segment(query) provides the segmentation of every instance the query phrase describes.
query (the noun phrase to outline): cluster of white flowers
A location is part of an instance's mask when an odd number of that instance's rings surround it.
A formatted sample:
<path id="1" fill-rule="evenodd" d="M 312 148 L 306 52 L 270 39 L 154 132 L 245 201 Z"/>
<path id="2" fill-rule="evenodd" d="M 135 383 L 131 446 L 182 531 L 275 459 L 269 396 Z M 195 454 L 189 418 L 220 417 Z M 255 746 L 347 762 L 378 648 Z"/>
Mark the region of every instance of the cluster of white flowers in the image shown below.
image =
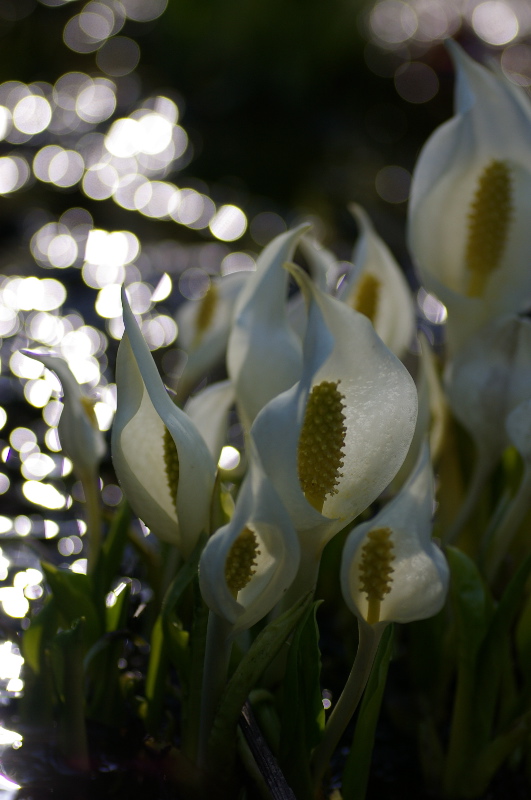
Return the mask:
<path id="1" fill-rule="evenodd" d="M 447 307 L 446 351 L 439 365 L 426 342 L 421 340 L 416 384 L 401 359 L 412 360 L 411 345 L 415 335 L 415 305 L 403 274 L 362 208 L 351 206 L 360 231 L 351 272 L 338 281 L 341 271 L 334 257 L 311 238 L 310 225 L 303 224 L 274 238 L 261 253 L 254 271 L 216 277 L 201 300 L 187 302 L 177 311 L 181 342 L 189 357 L 175 394 L 166 389 L 123 290 L 124 335 L 116 358 L 117 411 L 112 430 L 112 455 L 117 478 L 133 510 L 157 538 L 174 546 L 184 561 L 205 541 L 199 564 L 199 588 L 210 611 L 203 686 L 199 762 L 205 764 L 206 743 L 223 687 L 233 638 L 271 614 L 273 619 L 311 595 L 316 585 L 321 556 L 328 542 L 347 527 L 340 571 L 342 597 L 359 622 L 359 650 L 351 676 L 327 724 L 321 744 L 314 750 L 314 777 L 318 783 L 364 688 L 383 630 L 391 622 L 406 623 L 435 615 L 445 604 L 450 572 L 442 549 L 432 537 L 432 519 L 436 507 L 433 462 L 448 430 L 449 408 L 476 446 L 477 463 L 461 507 L 446 531 L 449 515 L 444 508 L 439 526 L 447 542 L 456 539 L 469 522 L 484 487 L 506 448 L 512 445 L 521 455 L 524 477 L 480 547 L 480 568 L 492 583 L 531 501 L 531 323 L 524 315 L 531 302 L 531 273 L 526 266 L 531 243 L 531 147 L 531 105 L 520 90 L 499 73 L 482 67 L 450 43 L 457 73 L 455 117 L 435 131 L 421 152 L 413 177 L 407 239 L 422 285 Z M 62 442 L 90 499 L 105 446 L 90 405 L 63 360 L 51 354 L 27 353 L 56 372 L 64 387 L 65 407 L 59 426 Z M 238 468 L 228 473 L 220 457 L 236 414 L 243 432 L 244 449 Z M 374 517 L 353 527 L 356 518 L 382 496 L 385 503 Z M 90 527 L 99 530 L 97 502 L 87 503 Z M 207 382 L 223 362 L 228 377 L 220 382 Z M 292 262 L 301 252 L 308 271 Z M 290 280 L 299 291 L 289 294 Z"/>

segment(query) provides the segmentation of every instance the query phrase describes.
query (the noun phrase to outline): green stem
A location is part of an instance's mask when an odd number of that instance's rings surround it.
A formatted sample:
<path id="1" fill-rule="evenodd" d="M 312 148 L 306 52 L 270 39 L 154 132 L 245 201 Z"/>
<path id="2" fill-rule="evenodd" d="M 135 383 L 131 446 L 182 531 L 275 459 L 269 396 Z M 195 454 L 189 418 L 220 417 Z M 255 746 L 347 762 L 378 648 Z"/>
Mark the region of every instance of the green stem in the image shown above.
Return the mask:
<path id="1" fill-rule="evenodd" d="M 487 548 L 485 559 L 485 574 L 490 584 L 494 581 L 499 567 L 531 504 L 531 468 L 527 465 L 517 492 L 499 526 L 494 532 L 491 540 Z"/>
<path id="2" fill-rule="evenodd" d="M 160 727 L 164 710 L 164 698 L 168 677 L 169 662 L 162 621 L 160 615 L 156 621 L 152 631 L 150 646 L 150 655 L 146 679 L 146 697 L 147 703 L 146 728 L 149 734 L 156 734 Z"/>
<path id="3" fill-rule="evenodd" d="M 233 625 L 210 610 L 208 622 L 201 703 L 198 756 L 198 765 L 207 768 L 207 745 L 219 702 L 226 683 L 232 643 L 228 638 Z"/>
<path id="4" fill-rule="evenodd" d="M 190 637 L 190 665 L 188 689 L 183 708 L 182 743 L 182 749 L 185 756 L 191 761 L 197 764 L 197 758 L 199 738 L 200 716 L 196 711 L 200 708 L 202 693 L 203 673 L 205 662 L 206 643 L 209 611 L 200 594 L 199 587 L 194 585 L 194 611 Z"/>
<path id="5" fill-rule="evenodd" d="M 456 518 L 450 527 L 444 539 L 445 544 L 451 544 L 457 539 L 463 528 L 468 521 L 478 502 L 484 486 L 492 471 L 494 464 L 492 458 L 486 456 L 480 452 L 478 452 L 474 469 L 467 491 L 465 499 Z"/>
<path id="6" fill-rule="evenodd" d="M 359 642 L 356 657 L 343 691 L 340 696 L 325 727 L 323 738 L 315 750 L 312 758 L 314 783 L 316 789 L 320 786 L 333 754 L 341 738 L 357 707 L 369 678 L 380 640 L 385 628 L 384 624 L 378 627 L 359 621 L 358 625 L 359 633 Z"/>
<path id="7" fill-rule="evenodd" d="M 83 474 L 80 477 L 85 497 L 86 509 L 86 517 L 88 542 L 87 573 L 92 574 L 98 561 L 101 544 L 101 533 L 102 523 L 99 484 L 99 477 L 95 470 L 91 472 Z"/>
<path id="8" fill-rule="evenodd" d="M 90 762 L 85 723 L 84 675 L 83 658 L 83 629 L 85 624 L 83 619 L 78 619 L 69 631 L 60 631 L 55 640 L 59 655 L 59 671 L 62 676 L 60 683 L 60 690 L 63 702 L 61 711 L 60 728 L 60 744 L 63 756 L 71 767 L 81 772 L 87 772 L 90 768 Z"/>
<path id="9" fill-rule="evenodd" d="M 443 785 L 444 796 L 449 798 L 459 796 L 459 787 L 463 778 L 464 770 L 470 760 L 471 738 L 471 720 L 475 683 L 474 670 L 472 665 L 463 660 L 458 667 L 457 685 L 453 710 L 448 750 L 444 774 Z"/>

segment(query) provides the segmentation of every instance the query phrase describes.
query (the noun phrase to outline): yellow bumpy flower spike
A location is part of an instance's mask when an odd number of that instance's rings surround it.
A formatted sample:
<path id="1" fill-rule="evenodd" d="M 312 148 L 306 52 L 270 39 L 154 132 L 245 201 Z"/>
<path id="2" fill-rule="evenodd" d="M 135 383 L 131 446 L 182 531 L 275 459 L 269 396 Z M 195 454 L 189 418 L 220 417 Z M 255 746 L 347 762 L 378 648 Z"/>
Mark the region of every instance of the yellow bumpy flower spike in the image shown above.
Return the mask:
<path id="1" fill-rule="evenodd" d="M 199 344 L 204 334 L 208 329 L 212 322 L 218 301 L 218 289 L 214 283 L 210 283 L 208 290 L 199 302 L 198 312 L 196 319 L 196 326 L 197 330 L 193 344 L 195 347 Z"/>
<path id="2" fill-rule="evenodd" d="M 255 532 L 249 528 L 245 527 L 231 546 L 225 562 L 225 578 L 228 586 L 235 599 L 239 591 L 247 585 L 256 571 L 254 568 L 257 565 L 256 558 L 261 553 L 258 549 L 258 541 Z"/>
<path id="3" fill-rule="evenodd" d="M 465 256 L 466 264 L 469 274 L 468 297 L 480 297 L 490 276 L 499 266 L 507 240 L 513 207 L 511 202 L 512 188 L 511 174 L 508 165 L 504 161 L 492 160 L 480 175 L 476 191 L 468 214 L 468 235 Z"/>
<path id="4" fill-rule="evenodd" d="M 300 485 L 309 503 L 321 513 L 326 497 L 337 493 L 337 485 L 342 474 L 339 469 L 343 466 L 343 451 L 346 430 L 343 410 L 345 397 L 337 389 L 338 383 L 324 381 L 312 388 L 308 400 L 298 446 L 298 474 Z"/>
<path id="5" fill-rule="evenodd" d="M 354 297 L 353 308 L 360 313 L 366 316 L 374 324 L 378 307 L 379 297 L 381 286 L 381 282 L 373 275 L 366 273 L 361 278 Z"/>
<path id="6" fill-rule="evenodd" d="M 394 571 L 391 565 L 393 560 L 393 545 L 391 539 L 391 530 L 387 527 L 371 530 L 367 536 L 367 540 L 362 549 L 360 568 L 360 590 L 366 594 L 368 603 L 367 616 L 367 622 L 372 625 L 378 622 L 380 618 L 380 605 L 386 594 L 390 593 L 392 580 L 391 575 Z"/>
<path id="7" fill-rule="evenodd" d="M 164 460 L 167 482 L 175 508 L 177 508 L 177 491 L 179 479 L 179 460 L 176 446 L 168 428 L 165 428 L 164 433 L 163 444 Z"/>

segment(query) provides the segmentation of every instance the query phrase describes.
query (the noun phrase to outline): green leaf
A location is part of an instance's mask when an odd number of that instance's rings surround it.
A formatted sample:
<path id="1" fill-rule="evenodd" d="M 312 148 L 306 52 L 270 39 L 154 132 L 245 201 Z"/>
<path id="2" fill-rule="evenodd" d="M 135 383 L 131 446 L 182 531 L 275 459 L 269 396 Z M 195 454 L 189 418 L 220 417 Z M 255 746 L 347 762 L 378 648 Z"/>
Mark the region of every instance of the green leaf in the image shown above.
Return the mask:
<path id="1" fill-rule="evenodd" d="M 168 656 L 178 673 L 181 686 L 186 693 L 189 684 L 190 670 L 189 633 L 184 630 L 177 613 L 179 605 L 186 591 L 198 577 L 198 565 L 205 541 L 205 537 L 201 537 L 189 558 L 181 567 L 168 589 L 162 603 L 161 613 L 162 629 Z"/>
<path id="2" fill-rule="evenodd" d="M 480 646 L 486 634 L 493 609 L 493 605 L 486 586 L 475 562 L 462 552 L 454 547 L 447 547 L 446 554 L 451 573 L 450 597 L 454 614 L 458 651 L 458 658 L 470 665 L 474 664 Z"/>
<path id="3" fill-rule="evenodd" d="M 122 561 L 124 549 L 128 541 L 128 531 L 131 515 L 129 504 L 123 500 L 113 517 L 109 531 L 101 548 L 97 564 L 92 576 L 93 580 L 96 602 L 100 601 L 103 605 L 105 596 L 110 590 L 112 582 L 118 573 Z"/>
<path id="4" fill-rule="evenodd" d="M 102 723 L 111 726 L 118 726 L 123 720 L 123 709 L 121 700 L 119 660 L 124 651 L 124 641 L 128 635 L 126 630 L 131 584 L 127 583 L 118 596 L 114 605 L 106 609 L 107 625 L 107 632 L 91 648 L 84 660 L 85 672 L 92 677 L 92 688 L 90 705 L 88 715 Z M 101 675 L 105 675 L 105 680 L 101 680 Z"/>
<path id="5" fill-rule="evenodd" d="M 131 582 L 129 581 L 121 584 L 121 591 L 115 595 L 116 599 L 113 606 L 106 607 L 106 630 L 108 633 L 125 628 L 127 624 L 127 619 L 128 605 L 131 593 Z"/>
<path id="6" fill-rule="evenodd" d="M 475 563 L 465 554 L 453 547 L 448 547 L 446 553 L 451 572 L 450 596 L 457 647 L 457 683 L 452 716 L 451 727 L 444 779 L 444 791 L 449 796 L 455 795 L 462 781 L 467 766 L 474 757 L 481 744 L 476 738 L 475 691 L 476 687 L 478 655 L 480 647 L 485 638 L 492 615 L 492 600 Z"/>
<path id="7" fill-rule="evenodd" d="M 352 746 L 344 768 L 342 795 L 350 800 L 364 800 L 369 776 L 376 727 L 378 720 L 386 682 L 389 665 L 393 650 L 393 625 L 388 625 L 382 636 L 371 673 L 363 697 L 357 720 Z"/>
<path id="8" fill-rule="evenodd" d="M 281 733 L 279 759 L 284 775 L 297 796 L 304 797 L 311 796 L 312 786 L 310 767 L 311 750 L 319 743 L 324 727 L 325 716 L 320 685 L 320 669 L 319 632 L 316 619 L 316 613 L 321 601 L 310 606 L 299 623 L 290 645 L 285 677 L 282 684 Z"/>
<path id="9" fill-rule="evenodd" d="M 312 601 L 313 591 L 304 596 L 282 615 L 271 622 L 259 634 L 239 664 L 226 687 L 221 699 L 208 744 L 209 757 L 208 764 L 212 774 L 218 774 L 223 778 L 232 769 L 236 739 L 236 727 L 242 708 L 249 693 L 255 686 L 264 670 L 280 650 L 293 629 L 306 612 Z"/>
<path id="10" fill-rule="evenodd" d="M 86 638 L 84 630 L 86 621 L 81 617 L 75 621 L 69 630 L 60 631 L 55 637 L 52 652 L 52 661 L 60 697 L 62 701 L 59 725 L 59 744 L 62 755 L 69 765 L 78 771 L 87 771 L 89 767 L 89 760 L 85 721 L 84 674 L 83 661 L 83 654 Z"/>
<path id="11" fill-rule="evenodd" d="M 499 701 L 500 687 L 504 665 L 503 651 L 510 649 L 511 630 L 516 616 L 521 606 L 526 584 L 531 571 L 531 556 L 528 556 L 512 578 L 492 616 L 487 634 L 479 652 L 476 688 L 476 710 L 477 732 L 482 742 L 486 743 L 492 730 L 495 712 Z"/>
<path id="12" fill-rule="evenodd" d="M 510 728 L 493 739 L 478 756 L 467 772 L 462 789 L 462 796 L 473 798 L 483 795 L 495 774 L 500 768 L 505 760 L 518 749 L 529 736 L 531 728 L 531 711 L 527 711 L 510 726 Z"/>
<path id="13" fill-rule="evenodd" d="M 24 692 L 21 704 L 21 717 L 24 722 L 33 726 L 44 725 L 48 727 L 52 724 L 53 716 L 53 708 L 56 701 L 52 671 L 50 660 L 50 649 L 59 625 L 59 616 L 53 596 L 49 596 L 41 611 L 32 619 L 29 628 L 23 633 L 22 642 L 22 654 L 25 660 L 24 671 Z"/>
<path id="14" fill-rule="evenodd" d="M 145 690 L 147 703 L 146 726 L 149 733 L 157 732 L 162 716 L 164 703 L 164 696 L 168 674 L 168 660 L 166 644 L 164 640 L 162 617 L 159 615 L 153 628 L 150 643 L 150 655 L 146 679 L 146 686 Z"/>
<path id="15" fill-rule="evenodd" d="M 25 660 L 26 665 L 38 676 L 43 668 L 43 663 L 44 651 L 50 647 L 51 642 L 57 631 L 58 625 L 58 611 L 53 597 L 49 596 L 45 604 L 38 614 L 32 619 L 28 628 L 23 634 L 22 643 L 22 654 Z"/>
<path id="16" fill-rule="evenodd" d="M 61 570 L 50 564 L 42 562 L 42 567 L 47 581 L 52 592 L 57 609 L 65 621 L 66 625 L 71 626 L 80 618 L 85 618 L 83 629 L 87 646 L 93 644 L 103 632 L 98 613 L 92 597 L 92 588 L 90 580 L 87 575 L 75 573 L 68 570 Z"/>

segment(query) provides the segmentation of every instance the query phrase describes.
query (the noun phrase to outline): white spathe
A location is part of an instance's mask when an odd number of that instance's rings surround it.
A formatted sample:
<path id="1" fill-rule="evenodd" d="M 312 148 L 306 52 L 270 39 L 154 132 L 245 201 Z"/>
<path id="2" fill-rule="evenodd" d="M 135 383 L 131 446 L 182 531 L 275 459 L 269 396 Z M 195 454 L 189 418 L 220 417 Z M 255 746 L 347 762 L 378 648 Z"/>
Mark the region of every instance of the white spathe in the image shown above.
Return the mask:
<path id="1" fill-rule="evenodd" d="M 392 480 L 405 457 L 414 432 L 417 413 L 417 393 L 413 380 L 405 368 L 383 343 L 366 317 L 319 290 L 304 272 L 291 264 L 290 270 L 303 289 L 309 305 L 301 380 L 297 384 L 268 403 L 256 418 L 251 434 L 265 471 L 275 486 L 298 532 L 304 555 L 311 553 L 317 558 L 327 541 L 366 508 Z M 326 497 L 320 514 L 305 497 L 298 477 L 298 449 L 308 398 L 313 387 L 322 382 L 338 382 L 338 389 L 344 399 L 344 423 L 346 427 L 342 473 L 338 480 L 337 493 Z"/>
<path id="2" fill-rule="evenodd" d="M 117 392 L 117 410 L 112 430 L 112 452 L 115 469 L 120 484 L 134 511 L 158 538 L 175 544 L 185 557 L 189 555 L 202 531 L 208 530 L 209 512 L 216 468 L 214 461 L 200 433 L 186 414 L 174 404 L 162 382 L 152 356 L 123 293 L 122 298 L 125 328 L 124 336 L 119 347 L 116 372 Z M 163 444 L 165 428 L 169 430 L 177 451 L 179 463 L 179 476 L 176 498 L 171 495 L 166 473 Z"/>
<path id="3" fill-rule="evenodd" d="M 188 300 L 180 306 L 176 314 L 178 329 L 178 345 L 187 353 L 187 361 L 180 379 L 179 392 L 183 386 L 188 390 L 201 380 L 209 371 L 224 361 L 236 301 L 242 289 L 253 273 L 249 271 L 242 271 L 223 276 L 213 277 L 205 296 L 198 300 Z"/>
<path id="4" fill-rule="evenodd" d="M 25 355 L 39 361 L 47 368 L 55 372 L 61 383 L 64 396 L 64 405 L 58 425 L 58 429 L 61 445 L 64 451 L 72 461 L 75 471 L 80 476 L 91 476 L 97 468 L 106 451 L 106 445 L 103 435 L 99 429 L 93 407 L 93 400 L 83 392 L 65 360 L 60 356 L 29 351 L 22 351 Z"/>
<path id="5" fill-rule="evenodd" d="M 424 145 L 413 173 L 408 218 L 408 237 L 409 247 L 423 283 L 427 290 L 438 296 L 448 309 L 447 335 L 450 352 L 456 352 L 470 335 L 491 319 L 503 313 L 519 311 L 527 306 L 531 297 L 531 273 L 528 267 L 528 253 L 531 246 L 531 228 L 528 223 L 531 212 L 531 105 L 523 90 L 513 84 L 499 72 L 493 72 L 472 60 L 455 42 L 447 42 L 457 70 L 455 116 L 437 129 Z M 468 296 L 470 276 L 466 261 L 466 245 L 469 232 L 469 217 L 480 177 L 492 161 L 501 161 L 508 167 L 511 183 L 511 209 L 506 238 L 498 266 L 486 279 L 481 296 Z"/>
<path id="6" fill-rule="evenodd" d="M 216 532 L 207 543 L 201 557 L 199 573 L 201 593 L 208 607 L 232 626 L 231 635 L 235 636 L 265 617 L 282 598 L 294 579 L 299 565 L 300 549 L 296 534 L 290 519 L 269 479 L 263 472 L 256 458 L 251 455 L 251 467 L 242 485 L 231 521 Z M 234 597 L 226 581 L 225 566 L 231 548 L 246 528 L 255 534 L 257 547 L 255 570 L 247 585 Z"/>
<path id="7" fill-rule="evenodd" d="M 359 226 L 360 234 L 352 256 L 354 267 L 341 283 L 338 292 L 338 298 L 357 310 L 365 313 L 360 303 L 364 282 L 368 279 L 374 281 L 375 289 L 375 307 L 371 320 L 377 333 L 391 351 L 400 358 L 404 357 L 411 343 L 415 329 L 415 312 L 412 294 L 404 275 L 389 249 L 375 230 L 367 214 L 359 205 L 351 204 L 349 208 Z"/>
<path id="8" fill-rule="evenodd" d="M 257 414 L 269 400 L 290 387 L 299 379 L 302 364 L 301 343 L 288 322 L 287 291 L 289 274 L 283 269 L 283 265 L 292 258 L 299 239 L 308 229 L 310 225 L 301 225 L 274 238 L 263 250 L 257 261 L 256 269 L 238 296 L 227 351 L 227 369 L 235 389 L 239 413 L 243 426 L 248 430 Z"/>
<path id="9" fill-rule="evenodd" d="M 348 536 L 343 550 L 340 575 L 343 596 L 350 610 L 363 622 L 367 623 L 368 601 L 362 589 L 362 578 L 360 570 L 363 558 L 363 549 L 369 533 L 382 528 L 391 530 L 390 540 L 392 545 L 392 570 L 389 591 L 380 602 L 380 620 L 373 625 L 381 626 L 391 622 L 405 623 L 430 617 L 437 613 L 444 604 L 449 584 L 449 571 L 445 556 L 431 538 L 434 503 L 433 475 L 428 448 L 425 444 L 414 471 L 398 495 L 371 520 L 354 528 Z"/>

